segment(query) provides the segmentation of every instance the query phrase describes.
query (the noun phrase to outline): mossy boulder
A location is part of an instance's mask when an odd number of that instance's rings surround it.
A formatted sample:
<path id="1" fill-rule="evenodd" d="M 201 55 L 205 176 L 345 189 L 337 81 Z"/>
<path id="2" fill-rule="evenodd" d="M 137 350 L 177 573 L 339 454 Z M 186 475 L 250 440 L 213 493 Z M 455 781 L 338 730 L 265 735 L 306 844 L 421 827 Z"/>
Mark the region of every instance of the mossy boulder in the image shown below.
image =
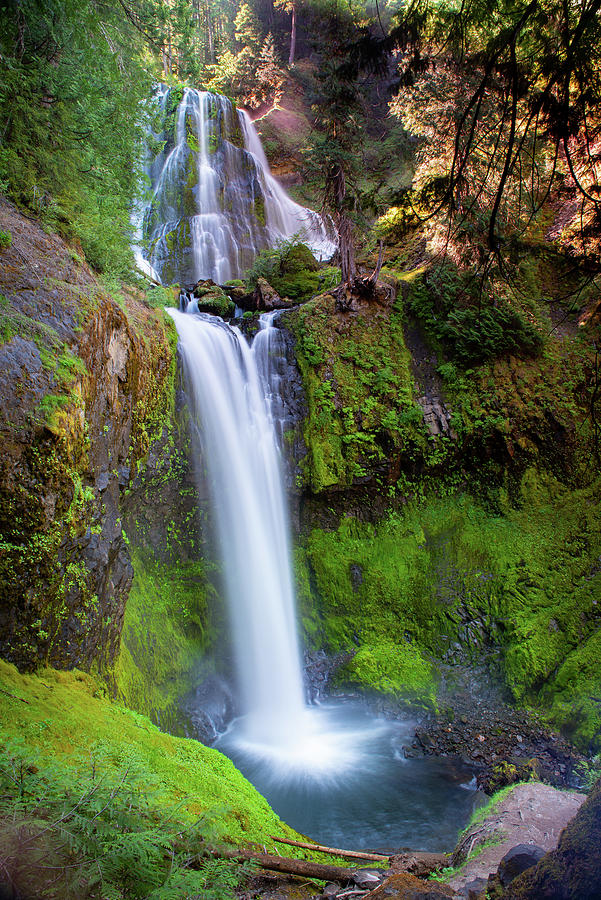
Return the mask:
<path id="1" fill-rule="evenodd" d="M 400 701 L 431 708 L 435 706 L 437 676 L 435 668 L 418 649 L 405 640 L 397 641 L 388 640 L 379 644 L 362 646 L 337 673 L 336 680 L 339 685 L 361 687 L 394 697 Z"/>
<path id="2" fill-rule="evenodd" d="M 231 317 L 235 311 L 235 302 L 226 294 L 222 288 L 209 279 L 197 283 L 193 289 L 193 294 L 197 301 L 199 311 L 209 313 L 226 318 Z"/>
<path id="3" fill-rule="evenodd" d="M 288 275 L 297 274 L 303 272 L 317 272 L 319 269 L 319 265 L 308 246 L 302 243 L 293 243 L 284 253 L 281 258 L 280 269 L 282 275 Z"/>
<path id="4" fill-rule="evenodd" d="M 253 297 L 254 308 L 260 311 L 269 311 L 288 308 L 294 304 L 294 301 L 286 297 L 281 297 L 277 291 L 266 279 L 259 276 Z"/>

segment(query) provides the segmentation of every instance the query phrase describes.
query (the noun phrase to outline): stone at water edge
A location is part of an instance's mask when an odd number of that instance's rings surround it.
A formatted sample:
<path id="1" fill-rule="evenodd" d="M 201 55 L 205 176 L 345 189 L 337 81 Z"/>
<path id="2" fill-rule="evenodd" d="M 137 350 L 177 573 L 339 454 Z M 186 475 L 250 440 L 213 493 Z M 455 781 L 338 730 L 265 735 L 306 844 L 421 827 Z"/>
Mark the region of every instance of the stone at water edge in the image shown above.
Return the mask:
<path id="1" fill-rule="evenodd" d="M 223 317 L 233 315 L 235 306 L 234 302 L 223 290 L 220 286 L 210 279 L 198 281 L 192 291 L 193 295 L 197 301 L 199 311 L 209 313 Z"/>
<path id="2" fill-rule="evenodd" d="M 285 309 L 294 305 L 293 301 L 287 298 L 281 298 L 275 289 L 263 277 L 257 278 L 257 285 L 254 292 L 253 299 L 256 304 L 256 309 L 260 311 L 272 311 L 278 309 Z"/>
<path id="3" fill-rule="evenodd" d="M 557 847 L 542 858 L 540 862 L 517 877 L 502 896 L 508 900 L 601 900 L 601 782 L 600 778 L 574 817 L 562 831 Z"/>
<path id="4" fill-rule="evenodd" d="M 373 889 L 382 883 L 384 876 L 384 871 L 376 869 L 360 869 L 355 871 L 353 878 L 354 883 L 358 888 L 365 889 Z"/>
<path id="5" fill-rule="evenodd" d="M 534 844 L 526 844 L 522 843 L 515 846 L 508 851 L 500 862 L 497 874 L 502 885 L 506 886 L 520 874 L 538 863 L 545 854 L 546 851 Z"/>

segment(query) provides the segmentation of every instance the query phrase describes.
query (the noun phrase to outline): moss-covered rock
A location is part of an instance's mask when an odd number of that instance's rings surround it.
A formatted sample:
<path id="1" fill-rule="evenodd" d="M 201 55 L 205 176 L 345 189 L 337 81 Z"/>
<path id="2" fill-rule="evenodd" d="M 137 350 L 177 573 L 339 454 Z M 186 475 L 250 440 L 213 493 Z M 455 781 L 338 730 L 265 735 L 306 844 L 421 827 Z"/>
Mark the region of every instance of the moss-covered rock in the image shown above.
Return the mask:
<path id="1" fill-rule="evenodd" d="M 0 349 L 0 375 L 2 462 L 0 469 L 0 529 L 3 537 L 0 558 L 0 651 L 24 669 L 48 662 L 64 667 L 109 670 L 118 646 L 125 603 L 132 579 L 132 568 L 122 532 L 120 494 L 169 425 L 174 401 L 175 351 L 174 329 L 161 310 L 149 308 L 138 291 L 123 292 L 118 284 L 100 283 L 60 239 L 47 233 L 6 204 L 0 204 L 0 220 L 10 225 L 14 240 L 8 263 L 0 274 L 0 290 L 5 298 L 2 311 L 12 324 Z M 45 272 L 44 280 L 30 273 L 37 269 Z"/>
<path id="2" fill-rule="evenodd" d="M 364 645 L 336 672 L 336 684 L 343 686 L 358 686 L 371 689 L 399 700 L 428 707 L 435 706 L 436 696 L 436 677 L 435 668 L 418 649 L 405 640 L 383 642 L 374 646 Z"/>
<path id="3" fill-rule="evenodd" d="M 346 316 L 335 314 L 333 297 L 326 294 L 285 315 L 284 322 L 297 338 L 297 357 L 307 397 L 308 411 L 304 428 L 308 453 L 304 463 L 306 483 L 315 494 L 332 488 L 338 491 L 369 479 L 384 485 L 398 479 L 400 459 L 415 452 L 416 445 L 426 445 L 426 433 L 421 412 L 414 403 L 410 356 L 404 341 L 401 309 Z"/>
<path id="4" fill-rule="evenodd" d="M 165 563 L 152 558 L 148 552 L 138 548 L 132 552 L 134 577 L 125 612 L 120 650 L 114 673 L 119 697 L 131 708 L 144 713 L 165 725 L 177 712 L 177 701 L 195 686 L 203 664 L 203 658 L 211 641 L 209 603 L 214 591 L 207 578 L 205 561 Z"/>
<path id="5" fill-rule="evenodd" d="M 136 771 L 132 789 L 138 802 L 149 805 L 154 828 L 162 817 L 170 817 L 176 812 L 184 826 L 206 815 L 212 841 L 238 843 L 248 840 L 271 844 L 270 835 L 288 836 L 294 833 L 279 821 L 266 802 L 226 757 L 196 741 L 172 737 L 160 731 L 147 718 L 107 700 L 102 687 L 90 676 L 78 671 L 62 672 L 46 668 L 39 675 L 20 675 L 12 665 L 0 661 L 0 725 L 3 737 L 1 754 L 5 763 L 11 747 L 17 745 L 25 769 L 35 760 L 37 767 L 52 764 L 58 767 L 68 793 L 84 772 L 96 771 L 96 776 L 117 783 L 126 777 L 128 770 Z"/>
<path id="6" fill-rule="evenodd" d="M 199 311 L 206 312 L 226 318 L 233 316 L 235 309 L 235 303 L 224 291 L 221 287 L 217 285 L 211 280 L 197 282 L 193 290 L 193 294 L 197 301 Z"/>
<path id="7" fill-rule="evenodd" d="M 313 527 L 306 540 L 305 591 L 312 593 L 312 603 L 302 600 L 303 620 L 312 643 L 333 653 L 358 651 L 344 671 L 355 684 L 400 695 L 404 683 L 408 694 L 435 695 L 436 660 L 449 664 L 478 664 L 487 659 L 493 672 L 520 703 L 537 706 L 585 750 L 599 746 L 598 679 L 593 662 L 599 636 L 601 576 L 595 563 L 601 553 L 601 516 L 595 500 L 596 487 L 570 491 L 555 480 L 529 471 L 522 480 L 522 506 L 506 508 L 502 515 L 462 492 L 443 498 L 430 497 L 404 505 L 374 525 L 347 514 L 335 530 Z M 532 484 L 537 483 L 537 502 L 533 501 Z"/>

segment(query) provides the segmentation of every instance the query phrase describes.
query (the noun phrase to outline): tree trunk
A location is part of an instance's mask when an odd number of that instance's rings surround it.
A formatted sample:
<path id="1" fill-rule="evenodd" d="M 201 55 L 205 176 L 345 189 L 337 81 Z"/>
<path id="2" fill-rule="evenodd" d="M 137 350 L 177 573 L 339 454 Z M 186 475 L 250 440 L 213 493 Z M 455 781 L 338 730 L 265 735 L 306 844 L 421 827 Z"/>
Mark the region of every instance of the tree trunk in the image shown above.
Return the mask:
<path id="1" fill-rule="evenodd" d="M 295 0 L 292 0 L 292 4 L 291 13 L 292 17 L 291 26 L 291 38 L 290 43 L 289 66 L 293 66 L 295 58 L 296 36 L 296 5 Z"/>
<path id="2" fill-rule="evenodd" d="M 213 64 L 215 63 L 215 51 L 214 32 L 213 17 L 211 7 L 210 0 L 206 0 L 206 20 L 207 30 L 208 52 L 209 62 Z"/>
<path id="3" fill-rule="evenodd" d="M 345 210 L 346 196 L 345 174 L 341 165 L 337 164 L 333 173 L 332 182 L 335 208 L 337 212 L 337 226 L 339 241 L 339 253 L 341 269 L 341 278 L 343 283 L 352 283 L 356 275 L 354 244 L 352 232 L 352 224 Z"/>

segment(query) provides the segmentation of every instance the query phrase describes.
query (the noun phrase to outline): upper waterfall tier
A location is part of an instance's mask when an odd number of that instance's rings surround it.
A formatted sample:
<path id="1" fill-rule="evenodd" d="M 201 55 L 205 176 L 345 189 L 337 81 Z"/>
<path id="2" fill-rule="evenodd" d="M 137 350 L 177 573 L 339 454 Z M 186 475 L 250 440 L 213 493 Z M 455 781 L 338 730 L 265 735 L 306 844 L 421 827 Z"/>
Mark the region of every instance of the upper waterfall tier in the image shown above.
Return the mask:
<path id="1" fill-rule="evenodd" d="M 143 210 L 144 257 L 164 282 L 194 283 L 200 279 L 210 278 L 219 283 L 241 276 L 251 265 L 260 250 L 297 234 L 318 255 L 326 258 L 332 255 L 335 246 L 320 215 L 295 203 L 271 175 L 260 141 L 247 114 L 236 109 L 226 97 L 193 89 L 161 88 L 157 96 L 158 108 L 154 130 L 148 136 L 146 167 L 151 186 L 151 198 Z"/>

